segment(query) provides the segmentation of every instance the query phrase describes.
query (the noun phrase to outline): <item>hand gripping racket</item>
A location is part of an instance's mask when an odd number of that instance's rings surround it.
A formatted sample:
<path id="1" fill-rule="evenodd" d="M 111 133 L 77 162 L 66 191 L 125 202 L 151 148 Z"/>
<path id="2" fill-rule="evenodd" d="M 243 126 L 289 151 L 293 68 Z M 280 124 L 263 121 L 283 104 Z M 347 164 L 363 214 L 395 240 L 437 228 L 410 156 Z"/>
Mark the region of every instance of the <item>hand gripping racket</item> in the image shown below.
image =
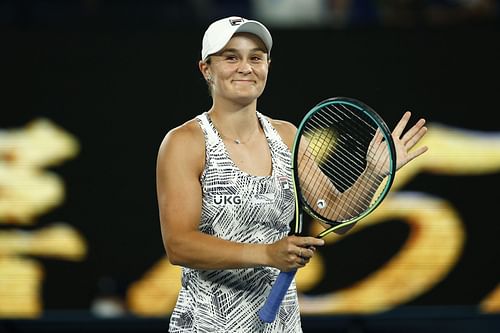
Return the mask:
<path id="1" fill-rule="evenodd" d="M 292 168 L 296 210 L 291 232 L 291 234 L 301 234 L 304 211 L 328 227 L 316 237 L 321 238 L 335 231 L 355 223 L 373 211 L 382 201 L 390 190 L 396 171 L 396 152 L 390 131 L 380 116 L 366 104 L 351 98 L 337 97 L 320 102 L 304 117 L 297 130 L 292 151 Z M 259 311 L 260 320 L 268 323 L 274 321 L 283 299 L 295 275 L 296 270 L 286 272 L 280 272 L 263 307 Z"/>

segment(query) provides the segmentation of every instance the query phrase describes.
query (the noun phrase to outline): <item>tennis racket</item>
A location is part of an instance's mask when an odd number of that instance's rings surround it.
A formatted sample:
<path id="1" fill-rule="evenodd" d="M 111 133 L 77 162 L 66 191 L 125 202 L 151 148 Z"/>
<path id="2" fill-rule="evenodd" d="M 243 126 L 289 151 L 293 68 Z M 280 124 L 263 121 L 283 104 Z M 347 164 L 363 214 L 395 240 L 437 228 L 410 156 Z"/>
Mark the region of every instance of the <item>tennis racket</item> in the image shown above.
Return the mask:
<path id="1" fill-rule="evenodd" d="M 353 224 L 365 217 L 381 203 L 389 191 L 396 173 L 396 152 L 390 131 L 380 116 L 371 108 L 358 100 L 342 97 L 323 100 L 307 113 L 298 127 L 292 151 L 292 162 L 293 184 L 295 196 L 295 216 L 290 234 L 300 234 L 302 230 L 303 212 L 320 221 L 327 228 L 316 237 L 321 238 L 335 231 Z M 296 273 L 296 269 L 288 272 L 280 272 L 263 307 L 259 311 L 260 320 L 268 323 L 274 321 L 283 299 Z"/>

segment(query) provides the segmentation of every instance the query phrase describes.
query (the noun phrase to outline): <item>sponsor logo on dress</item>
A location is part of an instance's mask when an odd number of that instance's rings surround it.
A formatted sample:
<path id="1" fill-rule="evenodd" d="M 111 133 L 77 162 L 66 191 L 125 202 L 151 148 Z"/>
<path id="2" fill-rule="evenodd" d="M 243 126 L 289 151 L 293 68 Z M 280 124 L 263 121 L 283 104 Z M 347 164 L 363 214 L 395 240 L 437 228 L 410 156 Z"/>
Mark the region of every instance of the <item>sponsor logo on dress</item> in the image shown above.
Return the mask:
<path id="1" fill-rule="evenodd" d="M 275 194 L 273 193 L 264 193 L 260 194 L 256 194 L 253 198 L 252 202 L 258 204 L 260 204 L 273 203 L 275 199 Z"/>
<path id="2" fill-rule="evenodd" d="M 280 176 L 278 179 L 282 189 L 285 190 L 289 190 L 290 188 L 289 181 L 289 177 L 285 176 Z"/>
<path id="3" fill-rule="evenodd" d="M 238 205 L 242 203 L 242 199 L 240 195 L 215 195 L 213 198 L 213 203 L 216 205 Z"/>

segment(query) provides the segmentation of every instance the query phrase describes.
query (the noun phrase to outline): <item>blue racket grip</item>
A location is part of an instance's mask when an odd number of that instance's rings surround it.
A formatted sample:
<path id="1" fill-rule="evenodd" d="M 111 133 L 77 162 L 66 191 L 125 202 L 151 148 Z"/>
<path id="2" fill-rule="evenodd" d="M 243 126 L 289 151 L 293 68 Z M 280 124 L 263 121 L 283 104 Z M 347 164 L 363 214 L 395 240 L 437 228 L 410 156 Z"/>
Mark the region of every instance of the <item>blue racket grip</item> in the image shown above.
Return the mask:
<path id="1" fill-rule="evenodd" d="M 264 322 L 269 323 L 273 322 L 277 314 L 283 299 L 290 285 L 293 280 L 297 270 L 287 272 L 280 272 L 263 307 L 262 307 L 258 313 L 260 319 Z"/>

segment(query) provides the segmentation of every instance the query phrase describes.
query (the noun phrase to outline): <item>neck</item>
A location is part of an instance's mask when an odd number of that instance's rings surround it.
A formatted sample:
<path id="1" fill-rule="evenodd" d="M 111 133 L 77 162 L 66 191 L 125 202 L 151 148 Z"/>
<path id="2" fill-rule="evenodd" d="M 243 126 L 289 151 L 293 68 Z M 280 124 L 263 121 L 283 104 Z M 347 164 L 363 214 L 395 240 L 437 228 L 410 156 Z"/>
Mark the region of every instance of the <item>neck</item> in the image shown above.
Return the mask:
<path id="1" fill-rule="evenodd" d="M 238 109 L 219 108 L 214 105 L 208 112 L 213 124 L 223 139 L 230 142 L 238 144 L 243 144 L 248 142 L 255 137 L 256 133 L 260 131 L 260 124 L 256 114 L 256 110 L 255 107 L 246 107 Z"/>
<path id="2" fill-rule="evenodd" d="M 252 114 L 256 111 L 257 107 L 257 99 L 253 99 L 252 101 L 248 102 L 242 101 L 238 101 L 217 96 L 213 98 L 213 102 L 212 104 L 211 111 L 223 114 L 239 114 L 252 113 Z"/>

